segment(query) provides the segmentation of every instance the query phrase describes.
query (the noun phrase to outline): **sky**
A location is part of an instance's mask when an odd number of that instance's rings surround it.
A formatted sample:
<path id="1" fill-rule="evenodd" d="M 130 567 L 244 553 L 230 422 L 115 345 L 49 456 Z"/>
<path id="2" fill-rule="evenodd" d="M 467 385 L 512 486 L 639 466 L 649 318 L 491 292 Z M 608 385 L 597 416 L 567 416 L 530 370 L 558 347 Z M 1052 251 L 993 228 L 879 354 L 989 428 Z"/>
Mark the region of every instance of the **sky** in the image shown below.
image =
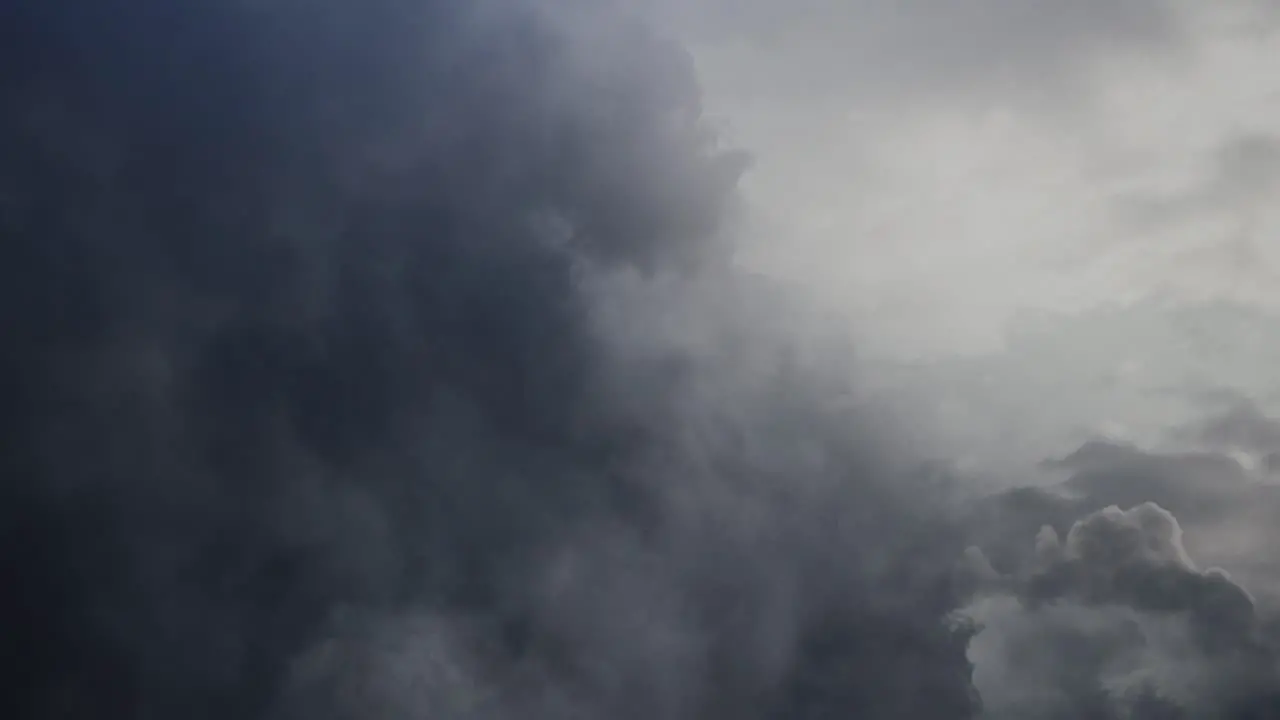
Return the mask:
<path id="1" fill-rule="evenodd" d="M 704 85 L 706 109 L 756 160 L 743 185 L 759 217 L 760 243 L 745 262 L 807 288 L 823 303 L 848 314 L 864 342 L 894 354 L 978 352 L 999 347 L 1008 320 L 1021 308 L 1042 308 L 1071 312 L 1158 295 L 1181 301 L 1228 299 L 1269 308 L 1280 306 L 1280 246 L 1268 240 L 1280 224 L 1280 210 L 1269 201 L 1280 175 L 1280 73 L 1280 42 L 1275 4 L 1245 0 L 1208 3 L 1160 0 L 1078 2 L 967 0 L 946 3 L 806 0 L 783 4 L 755 2 L 672 3 L 661 11 L 688 40 Z"/>
<path id="2" fill-rule="evenodd" d="M 948 3 L 808 0 L 783 5 L 757 2 L 662 3 L 649 11 L 685 40 L 698 68 L 706 111 L 730 142 L 748 149 L 754 163 L 741 182 L 751 216 L 739 262 L 790 287 L 851 332 L 861 354 L 926 372 L 868 371 L 861 383 L 942 386 L 964 401 L 934 403 L 906 421 L 952 456 L 1011 459 L 1009 436 L 1024 450 L 1006 473 L 1027 473 L 1033 460 L 1096 434 L 1151 443 L 1204 409 L 1170 386 L 1227 387 L 1268 405 L 1279 387 L 1268 370 L 1277 352 L 1275 313 L 1280 312 L 1280 207 L 1271 202 L 1280 180 L 1280 6 L 1258 0 L 1080 2 L 969 0 Z"/>
<path id="3" fill-rule="evenodd" d="M 1271 4 L 1069 1 L 609 3 L 580 0 L 295 0 L 174 3 L 168 0 L 16 0 L 0 7 L 0 445 L 1 716 L 18 720 L 355 720 L 1019 720 L 1280 718 L 1279 422 L 1272 407 L 1280 349 L 1265 245 L 1277 159 L 1270 72 L 1277 38 Z"/>
<path id="4" fill-rule="evenodd" d="M 979 486 L 1067 486 L 1066 497 L 1119 506 L 1072 525 L 1071 535 L 1106 516 L 1116 523 L 1141 499 L 1177 508 L 1197 559 L 1233 568 L 1255 596 L 1274 604 L 1273 569 L 1259 569 L 1274 543 L 1253 518 L 1268 518 L 1266 457 L 1243 429 L 1277 409 L 1276 363 L 1280 358 L 1280 207 L 1272 201 L 1280 186 L 1280 8 L 1269 2 L 963 0 L 948 2 L 691 2 L 663 9 L 689 40 L 706 92 L 705 105 L 729 138 L 750 149 L 755 163 L 742 182 L 755 223 L 742 263 L 789 285 L 848 325 L 861 351 L 880 359 L 859 381 L 881 386 L 922 453 L 942 456 Z M 1145 614 L 1053 603 L 1038 611 L 1009 600 L 1004 590 L 978 601 L 969 611 L 985 626 L 968 648 L 988 717 L 1036 717 L 1072 696 L 1070 674 L 1094 662 L 1062 646 L 1064 665 L 1045 664 L 1044 650 L 1064 637 L 1120 638 L 1135 628 L 1142 641 L 1114 640 L 1128 651 L 1101 651 L 1103 684 L 1122 696 L 1129 683 L 1153 682 L 1171 697 L 1195 693 L 1219 671 L 1201 661 L 1183 631 Z M 1096 439 L 1168 454 L 1162 469 L 1121 460 L 1101 471 L 1049 463 Z M 1196 514 L 1238 491 L 1251 498 L 1208 521 Z M 1228 460 L 1221 467 L 1197 467 L 1189 454 L 1202 451 Z M 1184 531 L 1170 514 L 1178 555 Z M 1230 428 L 1207 443 L 1203 427 Z M 1052 543 L 1067 525 L 1046 523 Z M 1236 472 L 1255 490 L 1234 490 Z M 1083 704 L 1074 717 L 1104 713 Z"/>

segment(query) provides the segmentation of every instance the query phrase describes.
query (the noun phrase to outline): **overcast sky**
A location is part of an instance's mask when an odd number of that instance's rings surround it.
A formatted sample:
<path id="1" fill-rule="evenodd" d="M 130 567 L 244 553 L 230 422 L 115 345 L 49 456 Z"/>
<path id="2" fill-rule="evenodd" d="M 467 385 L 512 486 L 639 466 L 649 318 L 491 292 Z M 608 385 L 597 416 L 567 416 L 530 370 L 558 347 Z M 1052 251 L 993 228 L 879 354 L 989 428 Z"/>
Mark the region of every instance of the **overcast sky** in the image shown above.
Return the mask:
<path id="1" fill-rule="evenodd" d="M 988 475 L 1067 448 L 1093 434 L 1150 443 L 1202 411 L 1193 398 L 1207 388 L 1227 388 L 1266 407 L 1278 396 L 1270 359 L 1280 356 L 1280 267 L 1280 204 L 1268 202 L 1280 186 L 1280 4 L 1271 0 L 703 0 L 661 0 L 649 8 L 691 48 L 703 85 L 706 108 L 731 142 L 752 152 L 755 162 L 744 183 L 756 235 L 744 262 L 799 287 L 848 326 L 865 355 L 934 357 L 924 369 L 870 372 L 860 383 L 903 387 L 910 424 L 941 443 L 938 452 L 977 461 Z M 1007 350 L 1007 329 L 1047 309 L 1040 338 Z M 1223 300 L 1192 319 L 1180 311 Z"/>
<path id="2" fill-rule="evenodd" d="M 8 593 L 0 596 L 14 691 L 0 697 L 0 718 L 476 719 L 1040 718 L 1280 718 L 1280 532 L 1280 422 L 1257 404 L 1280 395 L 1280 296 L 1266 239 L 1280 216 L 1266 201 L 1280 183 L 1280 35 L 1272 5 L 1243 0 L 577 0 L 259 3 L 18 0 L 1 6 L 0 149 L 0 312 L 9 342 L 0 358 L 0 548 Z M 708 153 L 683 44 L 700 68 L 707 110 L 757 162 L 738 201 L 734 158 Z M 612 15 L 614 1 L 650 12 L 685 42 L 668 43 Z M 767 277 L 791 282 L 828 312 L 811 315 Z M 740 233 L 747 274 L 731 264 L 719 232 Z M 1162 452 L 1084 440 L 1097 430 Z M 857 335 L 854 351 L 824 324 L 831 317 Z"/>
<path id="3" fill-rule="evenodd" d="M 719 119 L 731 139 L 754 153 L 757 164 L 745 183 L 765 241 L 749 262 L 812 289 L 830 307 L 849 314 L 856 330 L 879 350 L 956 352 L 991 349 L 1016 308 L 1037 307 L 1071 311 L 1160 293 L 1181 300 L 1225 297 L 1252 304 L 1280 305 L 1280 244 L 1267 241 L 1280 225 L 1280 207 L 1268 203 L 1280 176 L 1280 46 L 1276 4 L 1268 1 L 1059 0 L 705 0 L 695 3 L 669 1 L 666 20 L 690 42 L 705 86 L 708 112 Z"/>

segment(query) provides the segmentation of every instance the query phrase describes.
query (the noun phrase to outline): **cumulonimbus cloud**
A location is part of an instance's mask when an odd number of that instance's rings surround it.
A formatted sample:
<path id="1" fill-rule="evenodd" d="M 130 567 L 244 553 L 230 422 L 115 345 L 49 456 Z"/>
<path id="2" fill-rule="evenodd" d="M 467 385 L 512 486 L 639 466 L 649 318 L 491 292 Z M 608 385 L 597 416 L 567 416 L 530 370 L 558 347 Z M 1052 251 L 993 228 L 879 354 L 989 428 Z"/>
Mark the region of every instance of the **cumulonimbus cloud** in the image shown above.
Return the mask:
<path id="1" fill-rule="evenodd" d="M 926 493 L 913 493 L 838 394 L 782 360 L 739 306 L 762 297 L 733 268 L 722 226 L 743 160 L 719 147 L 700 119 L 698 88 L 681 48 L 618 15 L 560 16 L 552 3 L 383 2 L 131 2 L 7 3 L 0 57 L 0 311 L 6 340 L 0 370 L 6 645 L 5 717 L 704 718 L 858 716 L 963 718 L 973 711 L 964 636 L 943 621 L 955 603 L 944 571 L 956 546 Z M 698 318 L 682 335 L 661 328 Z"/>
<path id="2" fill-rule="evenodd" d="M 1205 680 L 1189 698 L 1144 694 L 1129 705 L 1173 709 L 1267 699 L 1267 619 L 1232 581 L 1187 563 L 1172 516 L 1153 506 L 1096 513 L 1090 500 L 1025 490 L 991 500 L 989 545 L 1023 541 L 1034 562 L 988 547 L 967 557 L 983 578 L 958 578 L 967 530 L 931 474 L 899 461 L 877 421 L 845 393 L 845 379 L 782 338 L 786 309 L 735 266 L 727 227 L 744 158 L 721 147 L 700 117 L 699 90 L 684 50 L 611 9 L 568 15 L 554 2 L 244 1 L 216 4 L 110 0 L 17 1 L 0 8 L 0 316 L 6 347 L 0 355 L 0 536 L 4 541 L 7 692 L 0 714 L 13 718 L 547 718 L 970 718 L 978 713 L 971 664 L 984 671 L 994 638 L 1030 657 L 1041 710 L 1111 707 L 1098 678 L 1144 687 L 1132 674 L 1188 646 Z M 1003 603 L 979 632 L 955 619 L 967 587 Z M 1065 680 L 1053 658 L 1065 647 L 1084 660 Z M 1247 665 L 1250 682 L 1209 683 Z"/>

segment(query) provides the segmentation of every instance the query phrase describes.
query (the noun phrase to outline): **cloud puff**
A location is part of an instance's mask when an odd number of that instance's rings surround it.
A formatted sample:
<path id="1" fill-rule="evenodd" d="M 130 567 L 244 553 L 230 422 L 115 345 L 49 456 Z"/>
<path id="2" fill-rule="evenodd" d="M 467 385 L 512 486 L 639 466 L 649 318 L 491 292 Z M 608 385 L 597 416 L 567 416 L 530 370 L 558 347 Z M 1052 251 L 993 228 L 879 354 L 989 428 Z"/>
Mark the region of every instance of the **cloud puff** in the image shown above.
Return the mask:
<path id="1" fill-rule="evenodd" d="M 1207 638 L 1220 639 L 1249 632 L 1254 620 L 1252 597 L 1220 571 L 1198 572 L 1182 544 L 1182 529 L 1172 514 L 1150 501 L 1125 511 L 1111 505 L 1076 522 L 1066 536 L 1058 561 L 1036 574 L 1029 587 L 1030 596 L 1043 601 L 1067 597 L 1091 604 L 1123 604 L 1146 612 L 1188 612 L 1193 623 L 1210 623 L 1204 629 Z"/>
<path id="2" fill-rule="evenodd" d="M 1051 526 L 1044 526 L 1034 540 L 1036 563 L 1007 578 L 992 578 L 966 613 L 981 626 L 968 651 L 975 664 L 975 681 L 991 717 L 1065 717 L 1074 716 L 1151 718 L 1192 716 L 1247 717 L 1271 707 L 1280 685 L 1280 645 L 1249 592 L 1220 570 L 1198 570 L 1182 543 L 1182 529 L 1174 515 L 1150 501 L 1125 510 L 1111 505 L 1086 515 L 1072 524 L 1063 540 Z"/>

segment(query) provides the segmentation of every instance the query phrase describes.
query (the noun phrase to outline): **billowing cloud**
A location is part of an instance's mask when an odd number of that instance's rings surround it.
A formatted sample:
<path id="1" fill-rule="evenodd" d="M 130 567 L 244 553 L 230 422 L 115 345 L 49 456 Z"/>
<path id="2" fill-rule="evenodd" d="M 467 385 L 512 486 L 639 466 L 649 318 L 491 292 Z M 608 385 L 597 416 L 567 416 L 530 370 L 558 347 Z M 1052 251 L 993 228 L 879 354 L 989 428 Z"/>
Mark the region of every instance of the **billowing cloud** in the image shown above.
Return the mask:
<path id="1" fill-rule="evenodd" d="M 1228 455 L 1211 451 L 1158 453 L 1123 444 L 1092 441 L 1053 465 L 1072 473 L 1061 485 L 1007 491 L 982 500 L 970 521 L 975 545 L 960 573 L 975 590 L 975 600 L 964 613 L 981 627 L 968 650 L 975 664 L 975 682 L 990 717 L 1264 717 L 1276 711 L 1280 690 L 1280 637 L 1277 633 L 1276 566 L 1265 560 L 1274 541 L 1275 486 Z"/>
<path id="2" fill-rule="evenodd" d="M 1082 713 L 1097 717 L 1151 718 L 1177 716 L 1253 717 L 1234 713 L 1268 711 L 1280 686 L 1278 645 L 1258 616 L 1252 596 L 1220 570 L 1199 571 L 1182 545 L 1182 529 L 1172 514 L 1152 502 L 1124 510 L 1112 505 L 1076 521 L 1062 542 L 1048 525 L 1036 539 L 1040 566 L 1000 592 L 980 599 L 968 612 L 983 626 L 969 650 L 977 665 L 975 678 L 993 717 L 1065 717 Z"/>
<path id="3" fill-rule="evenodd" d="M 932 495 L 903 471 L 873 419 L 845 402 L 846 378 L 833 379 L 769 329 L 773 302 L 733 265 L 724 232 L 742 162 L 707 130 L 687 53 L 645 28 L 611 13 L 563 14 L 554 2 L 160 2 L 6 3 L 0 52 L 0 314 L 7 344 L 0 358 L 4 538 L 5 718 L 639 718 L 970 717 L 973 699 L 963 630 L 948 625 L 950 564 L 960 547 Z"/>
<path id="4" fill-rule="evenodd" d="M 614 8 L 539 2 L 233 2 L 214 5 L 100 1 L 6 4 L 1 18 L 13 41 L 0 45 L 0 314 L 7 344 L 0 358 L 0 508 L 10 682 L 3 717 L 476 719 L 967 718 L 986 713 L 1095 718 L 1126 707 L 1133 714 L 1268 706 L 1274 672 L 1264 568 L 1230 575 L 1198 569 L 1224 518 L 1247 504 L 1261 514 L 1272 497 L 1230 458 L 1094 446 L 1089 472 L 1060 487 L 1012 491 L 979 501 L 975 517 L 955 518 L 950 474 L 918 466 L 906 443 L 851 394 L 840 342 L 798 343 L 796 303 L 740 263 L 732 233 L 743 161 L 710 130 L 688 52 Z M 885 28 L 958 23 L 960 43 L 908 73 L 995 67 L 1002 51 L 1046 68 L 1111 37 L 1170 38 L 1162 10 L 1139 2 L 1097 6 L 1105 24 L 1081 9 L 1044 5 L 1035 19 L 993 2 L 998 24 L 952 13 L 882 17 Z M 1217 502 L 1184 514 L 1192 489 Z M 976 629 L 958 617 L 971 589 Z"/>

